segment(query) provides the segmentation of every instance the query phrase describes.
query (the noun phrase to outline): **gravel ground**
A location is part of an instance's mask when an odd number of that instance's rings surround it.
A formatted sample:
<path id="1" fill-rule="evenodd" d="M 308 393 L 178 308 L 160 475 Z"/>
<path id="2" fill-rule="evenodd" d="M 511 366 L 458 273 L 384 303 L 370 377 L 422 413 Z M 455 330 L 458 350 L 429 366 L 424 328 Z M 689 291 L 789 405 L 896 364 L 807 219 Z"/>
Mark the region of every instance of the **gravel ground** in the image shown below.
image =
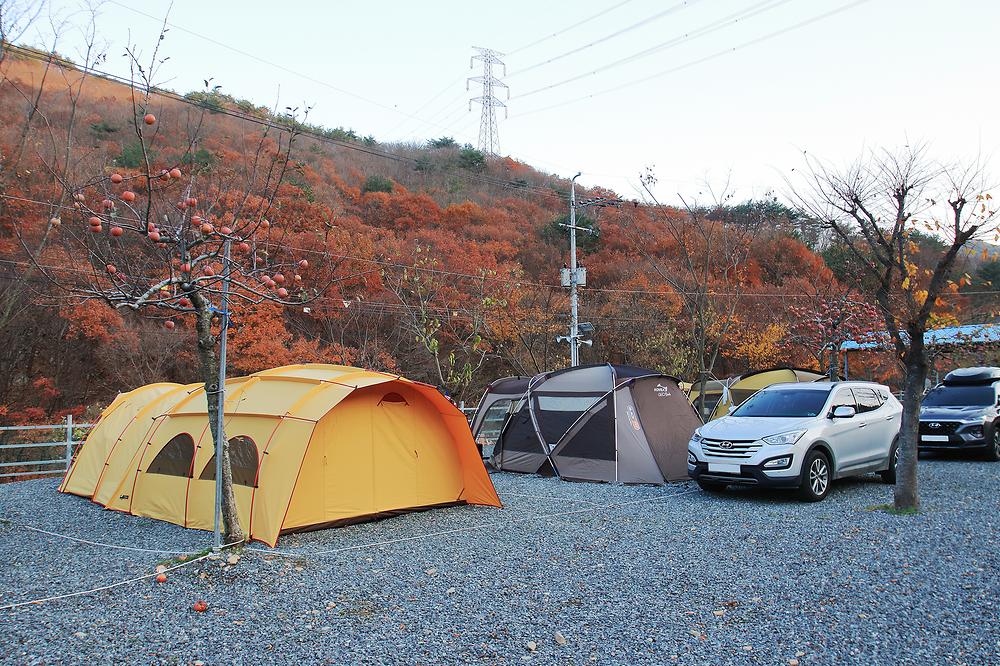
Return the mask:
<path id="1" fill-rule="evenodd" d="M 923 514 L 897 517 L 865 508 L 891 501 L 891 489 L 871 477 L 837 484 L 824 503 L 802 505 L 787 494 L 740 490 L 713 497 L 686 483 L 659 488 L 576 483 L 504 473 L 492 477 L 507 508 L 455 507 L 340 529 L 283 537 L 278 549 L 303 554 L 297 557 L 247 549 L 235 565 L 208 559 L 173 571 L 164 585 L 147 579 L 96 594 L 0 611 L 0 660 L 4 663 L 415 663 L 796 664 L 1000 664 L 1000 488 L 1000 465 L 967 460 L 921 460 Z M 85 589 L 152 572 L 165 555 L 106 549 L 34 533 L 11 523 L 0 523 L 0 605 Z M 0 518 L 106 543 L 173 550 L 200 550 L 211 535 L 108 511 L 77 497 L 58 495 L 55 480 L 0 485 Z M 207 613 L 190 610 L 197 598 L 209 602 Z"/>

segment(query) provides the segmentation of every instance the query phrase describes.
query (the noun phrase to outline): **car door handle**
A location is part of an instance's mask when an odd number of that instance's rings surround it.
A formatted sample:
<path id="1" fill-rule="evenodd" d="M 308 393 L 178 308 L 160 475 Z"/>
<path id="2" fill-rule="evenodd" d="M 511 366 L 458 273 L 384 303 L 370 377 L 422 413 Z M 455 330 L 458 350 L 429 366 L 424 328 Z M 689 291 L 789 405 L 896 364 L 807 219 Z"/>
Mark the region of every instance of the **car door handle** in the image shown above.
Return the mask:
<path id="1" fill-rule="evenodd" d="M 894 419 L 895 417 L 895 415 L 890 415 L 885 417 L 885 420 L 890 421 Z"/>
<path id="2" fill-rule="evenodd" d="M 863 428 L 867 426 L 867 423 L 860 423 L 858 426 L 858 428 Z"/>

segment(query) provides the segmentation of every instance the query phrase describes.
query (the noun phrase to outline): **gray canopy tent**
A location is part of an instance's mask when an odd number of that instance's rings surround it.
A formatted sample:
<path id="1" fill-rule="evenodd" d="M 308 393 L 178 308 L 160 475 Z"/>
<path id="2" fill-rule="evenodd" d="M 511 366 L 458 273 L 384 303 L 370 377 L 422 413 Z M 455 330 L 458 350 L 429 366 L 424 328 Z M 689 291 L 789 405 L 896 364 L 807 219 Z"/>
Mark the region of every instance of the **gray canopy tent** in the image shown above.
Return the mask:
<path id="1" fill-rule="evenodd" d="M 540 374 L 527 381 L 523 377 L 497 380 L 484 396 L 473 422 L 473 433 L 478 436 L 487 423 L 490 410 L 502 400 L 512 401 L 493 450 L 487 456 L 492 466 L 501 470 L 556 475 L 566 479 L 639 483 L 662 483 L 686 478 L 687 444 L 693 431 L 702 423 L 675 378 L 646 369 L 629 366 L 603 364 L 571 368 Z"/>

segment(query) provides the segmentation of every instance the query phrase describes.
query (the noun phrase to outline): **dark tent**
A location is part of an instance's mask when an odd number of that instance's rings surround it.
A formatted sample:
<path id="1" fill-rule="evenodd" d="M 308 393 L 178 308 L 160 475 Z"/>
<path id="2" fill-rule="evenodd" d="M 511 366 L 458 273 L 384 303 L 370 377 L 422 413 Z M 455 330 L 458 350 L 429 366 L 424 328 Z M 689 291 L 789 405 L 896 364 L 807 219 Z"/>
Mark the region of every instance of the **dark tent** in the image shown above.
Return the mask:
<path id="1" fill-rule="evenodd" d="M 523 392 L 512 405 L 489 460 L 494 467 L 501 470 L 558 475 L 567 479 L 648 483 L 659 483 L 686 478 L 687 444 L 693 431 L 701 422 L 675 378 L 641 368 L 603 364 L 571 368 L 537 375 L 527 383 Z M 505 393 L 488 391 L 481 404 L 489 406 L 498 402 L 496 395 L 510 396 L 519 385 L 503 380 L 493 385 Z M 477 434 L 484 422 L 477 413 L 473 431 Z"/>
<path id="2" fill-rule="evenodd" d="M 471 425 L 471 429 L 475 436 L 476 443 L 485 459 L 492 455 L 494 445 L 509 416 L 526 392 L 531 377 L 514 376 L 496 380 L 488 386 L 475 412 Z"/>

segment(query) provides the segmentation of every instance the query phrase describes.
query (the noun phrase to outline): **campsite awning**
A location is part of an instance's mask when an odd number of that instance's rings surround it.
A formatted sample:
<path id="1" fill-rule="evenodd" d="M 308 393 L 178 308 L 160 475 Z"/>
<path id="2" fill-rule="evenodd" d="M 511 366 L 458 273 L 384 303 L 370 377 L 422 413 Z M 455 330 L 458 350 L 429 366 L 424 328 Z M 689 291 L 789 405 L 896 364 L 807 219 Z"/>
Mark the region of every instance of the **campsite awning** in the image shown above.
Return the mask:
<path id="1" fill-rule="evenodd" d="M 924 335 L 924 342 L 926 346 L 958 346 L 970 344 L 991 343 L 1000 343 L 1000 324 L 991 324 L 983 323 L 937 329 L 928 331 Z M 864 342 L 846 341 L 840 346 L 843 351 L 854 351 L 887 347 L 890 343 L 884 334 L 878 339 Z"/>

